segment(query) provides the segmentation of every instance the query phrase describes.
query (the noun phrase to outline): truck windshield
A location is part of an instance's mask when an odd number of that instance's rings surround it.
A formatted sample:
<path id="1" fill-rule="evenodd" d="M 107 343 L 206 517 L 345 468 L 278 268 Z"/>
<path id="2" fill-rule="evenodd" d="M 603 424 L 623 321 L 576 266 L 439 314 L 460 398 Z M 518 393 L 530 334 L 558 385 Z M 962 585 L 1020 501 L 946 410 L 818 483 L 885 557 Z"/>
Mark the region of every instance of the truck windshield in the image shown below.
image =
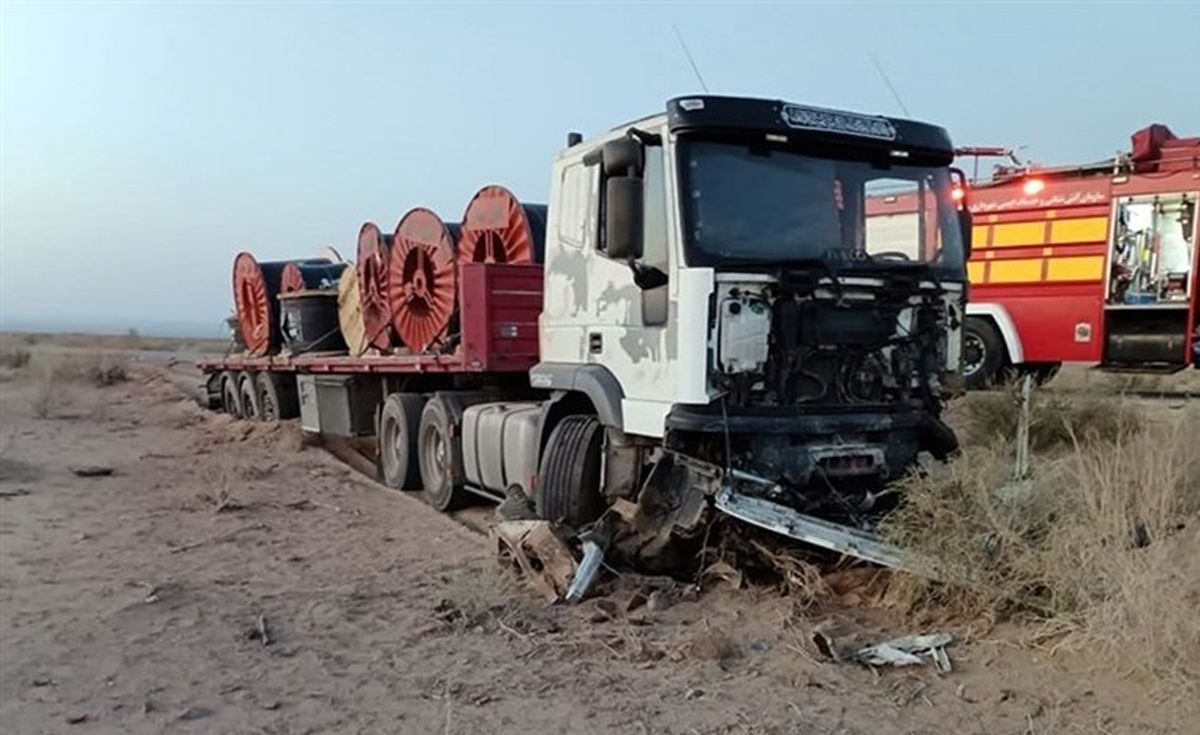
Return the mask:
<path id="1" fill-rule="evenodd" d="M 950 276 L 963 274 L 963 242 L 948 168 L 898 164 L 882 167 L 863 160 L 821 158 L 782 149 L 738 143 L 686 140 L 680 142 L 680 167 L 685 216 L 685 244 L 688 263 L 694 266 L 763 266 L 821 259 L 837 262 L 867 263 L 890 267 L 902 263 L 926 264 Z"/>

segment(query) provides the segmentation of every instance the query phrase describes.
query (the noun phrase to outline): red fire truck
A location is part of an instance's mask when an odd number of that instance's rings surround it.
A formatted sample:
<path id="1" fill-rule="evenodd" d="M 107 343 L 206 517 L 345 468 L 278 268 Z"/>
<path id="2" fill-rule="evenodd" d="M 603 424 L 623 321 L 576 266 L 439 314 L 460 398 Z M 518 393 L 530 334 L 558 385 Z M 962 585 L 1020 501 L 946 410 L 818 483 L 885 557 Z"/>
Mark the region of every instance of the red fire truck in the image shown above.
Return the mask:
<path id="1" fill-rule="evenodd" d="M 1006 375 L 1025 372 L 1047 379 L 1065 362 L 1089 363 L 1113 370 L 1173 372 L 1191 366 L 1200 368 L 1200 289 L 1195 281 L 1200 270 L 1196 212 L 1200 189 L 1200 137 L 1178 138 L 1164 125 L 1152 125 L 1133 134 L 1131 151 L 1101 163 L 1048 169 L 1024 166 L 998 167 L 992 179 L 973 183 L 966 200 L 973 215 L 973 252 L 969 262 L 970 297 L 964 334 L 964 378 L 968 387 L 986 387 Z"/>

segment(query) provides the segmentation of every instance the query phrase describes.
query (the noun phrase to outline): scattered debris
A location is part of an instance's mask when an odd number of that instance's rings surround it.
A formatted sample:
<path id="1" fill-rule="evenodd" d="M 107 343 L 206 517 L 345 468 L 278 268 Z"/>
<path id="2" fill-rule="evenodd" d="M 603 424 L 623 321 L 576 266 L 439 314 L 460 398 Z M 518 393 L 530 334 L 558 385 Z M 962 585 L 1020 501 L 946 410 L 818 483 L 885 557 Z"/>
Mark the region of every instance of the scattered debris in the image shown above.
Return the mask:
<path id="1" fill-rule="evenodd" d="M 209 544 L 223 543 L 231 540 L 238 535 L 244 532 L 254 530 L 265 530 L 270 527 L 264 523 L 254 523 L 234 530 L 222 535 L 185 545 L 176 547 L 170 549 L 170 553 L 179 553 L 194 549 Z"/>
<path id="2" fill-rule="evenodd" d="M 705 694 L 704 690 L 697 688 L 690 688 L 685 692 L 684 699 L 687 700 L 693 700 L 698 699 L 704 696 Z"/>
<path id="3" fill-rule="evenodd" d="M 927 659 L 932 660 L 939 674 L 952 672 L 952 665 L 944 647 L 953 642 L 953 636 L 945 633 L 933 633 L 931 634 L 905 636 L 863 648 L 856 652 L 854 658 L 860 663 L 870 666 L 896 666 L 923 665 Z"/>
<path id="4" fill-rule="evenodd" d="M 182 721 L 192 721 L 202 719 L 210 716 L 214 713 L 210 708 L 199 706 L 190 706 L 179 715 L 178 719 Z"/>
<path id="5" fill-rule="evenodd" d="M 728 584 L 733 589 L 741 589 L 744 580 L 743 574 L 729 563 L 720 560 L 713 563 L 703 570 L 700 575 L 700 586 L 707 588 L 714 587 L 722 583 Z"/>
<path id="6" fill-rule="evenodd" d="M 566 601 L 572 603 L 578 602 L 584 598 L 593 584 L 602 564 L 604 555 L 604 546 L 601 539 L 592 534 L 582 536 L 583 558 L 578 567 L 566 595 Z"/>
<path id="7" fill-rule="evenodd" d="M 43 687 L 54 686 L 58 683 L 54 679 L 46 677 L 48 678 L 36 678 L 30 681 L 30 685 L 34 687 Z"/>
<path id="8" fill-rule="evenodd" d="M 317 501 L 312 500 L 308 498 L 302 498 L 300 500 L 288 503 L 283 506 L 289 509 L 305 511 L 317 508 L 324 508 L 332 511 L 336 513 L 341 513 L 342 509 L 338 506 Z"/>
<path id="9" fill-rule="evenodd" d="M 30 490 L 22 487 L 23 488 L 17 488 L 13 490 L 0 490 L 0 497 L 5 499 L 26 496 L 33 494 Z"/>
<path id="10" fill-rule="evenodd" d="M 564 599 L 576 574 L 577 564 L 566 544 L 554 534 L 549 521 L 537 520 L 533 521 L 504 521 L 495 525 L 491 530 L 492 537 L 496 540 L 498 553 L 512 561 L 521 573 L 550 603 Z"/>
<path id="11" fill-rule="evenodd" d="M 272 644 L 273 640 L 271 636 L 265 616 L 260 614 L 257 618 L 256 627 L 248 636 L 251 640 L 258 639 L 264 647 Z"/>
<path id="12" fill-rule="evenodd" d="M 68 715 L 65 719 L 66 723 L 72 725 L 85 723 L 89 719 L 89 715 L 86 713 L 78 713 L 76 714 Z"/>
<path id="13" fill-rule="evenodd" d="M 88 465 L 72 468 L 71 470 L 73 474 L 79 477 L 107 477 L 115 474 L 115 470 L 113 467 L 97 465 Z"/>

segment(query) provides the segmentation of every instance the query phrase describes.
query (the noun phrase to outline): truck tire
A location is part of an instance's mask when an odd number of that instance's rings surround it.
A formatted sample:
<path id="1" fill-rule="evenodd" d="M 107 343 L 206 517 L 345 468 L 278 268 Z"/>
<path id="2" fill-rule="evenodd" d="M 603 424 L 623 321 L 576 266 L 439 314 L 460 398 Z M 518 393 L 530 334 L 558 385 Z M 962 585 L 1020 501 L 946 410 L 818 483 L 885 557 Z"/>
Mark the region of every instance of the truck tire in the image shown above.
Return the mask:
<path id="1" fill-rule="evenodd" d="M 563 418 L 553 429 L 547 442 L 540 464 L 535 499 L 536 512 L 539 518 L 562 523 L 575 527 L 581 527 L 597 519 L 603 510 L 603 501 L 600 491 L 601 469 L 601 442 L 604 430 L 596 417 L 588 415 L 572 415 Z"/>
<path id="2" fill-rule="evenodd" d="M 281 404 L 279 379 L 274 373 L 262 372 L 256 375 L 255 379 L 258 396 L 258 403 L 263 421 L 275 423 L 283 419 Z"/>
<path id="3" fill-rule="evenodd" d="M 985 389 L 991 387 L 999 378 L 1005 362 L 1006 349 L 1000 335 L 994 326 L 987 320 L 969 317 L 964 325 L 963 340 L 963 379 L 967 388 L 971 390 Z"/>
<path id="4" fill-rule="evenodd" d="M 417 438 L 417 447 L 421 480 L 427 500 L 435 508 L 445 513 L 463 507 L 469 495 L 464 487 L 464 473 L 461 445 L 455 430 L 455 412 L 450 404 L 451 398 L 436 394 L 427 401 L 421 412 Z"/>
<path id="5" fill-rule="evenodd" d="M 239 385 L 239 373 L 227 370 L 222 377 L 222 405 L 225 412 L 239 419 L 244 417 L 244 412 Z"/>
<path id="6" fill-rule="evenodd" d="M 380 470 L 384 483 L 390 487 L 403 490 L 416 490 L 421 488 L 421 472 L 418 460 L 418 436 L 423 407 L 425 402 L 422 396 L 412 393 L 392 393 L 387 396 L 382 407 L 378 436 L 379 446 Z"/>
<path id="7" fill-rule="evenodd" d="M 254 421 L 264 421 L 255 373 L 244 372 L 240 374 L 238 382 L 243 418 Z"/>
<path id="8" fill-rule="evenodd" d="M 285 376 L 276 373 L 260 372 L 256 378 L 258 388 L 259 404 L 264 420 L 269 421 L 289 420 L 299 417 L 298 397 L 295 378 L 289 375 Z"/>

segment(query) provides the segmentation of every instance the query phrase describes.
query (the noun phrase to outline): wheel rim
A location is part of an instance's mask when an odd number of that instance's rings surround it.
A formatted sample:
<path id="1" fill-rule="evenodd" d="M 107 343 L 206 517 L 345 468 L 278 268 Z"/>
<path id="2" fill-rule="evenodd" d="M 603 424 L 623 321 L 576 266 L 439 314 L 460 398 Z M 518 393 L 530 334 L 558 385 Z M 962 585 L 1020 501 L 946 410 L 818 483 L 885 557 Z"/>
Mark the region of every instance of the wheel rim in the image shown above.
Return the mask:
<path id="1" fill-rule="evenodd" d="M 448 473 L 447 469 L 448 457 L 448 451 L 443 437 L 437 428 L 431 426 L 424 433 L 421 443 L 421 455 L 422 473 L 426 480 L 426 490 L 439 502 L 446 491 Z"/>
<path id="2" fill-rule="evenodd" d="M 964 335 L 963 346 L 963 376 L 973 376 L 982 369 L 986 359 L 986 347 L 981 338 L 975 334 L 969 333 Z"/>
<path id="3" fill-rule="evenodd" d="M 392 471 L 399 463 L 400 438 L 397 423 L 389 417 L 385 417 L 382 428 L 381 447 L 385 475 L 390 475 Z"/>

